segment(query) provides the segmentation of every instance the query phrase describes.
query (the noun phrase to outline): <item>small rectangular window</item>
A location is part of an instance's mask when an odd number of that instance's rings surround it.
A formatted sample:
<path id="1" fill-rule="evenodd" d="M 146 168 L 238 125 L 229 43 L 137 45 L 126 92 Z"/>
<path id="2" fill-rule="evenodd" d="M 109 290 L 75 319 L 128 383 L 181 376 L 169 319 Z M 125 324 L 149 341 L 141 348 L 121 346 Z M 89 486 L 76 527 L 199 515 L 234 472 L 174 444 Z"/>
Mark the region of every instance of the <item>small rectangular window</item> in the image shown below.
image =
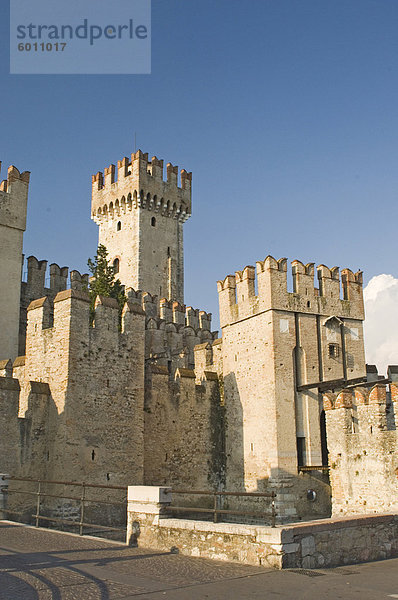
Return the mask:
<path id="1" fill-rule="evenodd" d="M 337 344 L 329 344 L 329 348 L 328 346 L 329 352 L 329 357 L 332 358 L 336 358 L 339 356 L 340 352 L 339 345 Z"/>
<path id="2" fill-rule="evenodd" d="M 280 319 L 280 332 L 283 333 L 289 333 L 289 320 L 285 319 Z"/>

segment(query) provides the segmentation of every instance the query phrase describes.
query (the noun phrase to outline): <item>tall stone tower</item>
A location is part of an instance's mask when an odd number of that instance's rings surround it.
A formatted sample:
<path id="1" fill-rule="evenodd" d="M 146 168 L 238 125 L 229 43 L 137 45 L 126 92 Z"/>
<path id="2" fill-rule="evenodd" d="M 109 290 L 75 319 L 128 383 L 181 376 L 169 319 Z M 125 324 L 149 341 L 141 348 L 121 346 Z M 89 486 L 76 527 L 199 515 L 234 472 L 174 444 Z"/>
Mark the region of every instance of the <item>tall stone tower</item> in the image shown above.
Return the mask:
<path id="1" fill-rule="evenodd" d="M 27 202 L 30 173 L 26 171 L 21 174 L 16 167 L 10 166 L 8 170 L 8 177 L 0 185 L 0 254 L 1 258 L 0 265 L 0 359 L 15 359 L 18 353 L 21 281 L 23 257 L 23 236 L 26 226 Z"/>
<path id="2" fill-rule="evenodd" d="M 362 324 L 364 317 L 361 272 L 354 273 L 348 269 L 342 271 L 341 287 L 338 267 L 330 269 L 321 264 L 317 269 L 319 287 L 314 287 L 314 263 L 305 265 L 296 259 L 292 264 L 294 290 L 291 294 L 287 288 L 287 261 L 268 256 L 265 260 L 227 277 L 218 283 L 222 337 L 222 354 L 224 385 L 224 398 L 227 417 L 226 450 L 226 488 L 261 492 L 273 483 L 282 494 L 278 514 L 294 518 L 306 510 L 306 488 L 316 489 L 318 500 L 311 510 L 321 514 L 328 502 L 322 482 L 309 481 L 296 475 L 301 467 L 320 467 L 327 464 L 327 458 L 322 393 L 328 390 L 340 390 L 349 385 L 366 381 L 366 372 Z M 255 282 L 257 270 L 257 294 Z"/>
<path id="3" fill-rule="evenodd" d="M 148 292 L 154 295 L 183 303 L 184 296 L 183 243 L 183 224 L 191 215 L 191 188 L 192 174 L 182 169 L 180 187 L 178 180 L 178 167 L 167 163 L 167 180 L 163 180 L 163 161 L 154 157 L 148 162 L 148 154 L 143 154 L 140 150 L 131 155 L 131 161 L 126 157 L 118 161 L 117 178 L 115 165 L 111 165 L 103 173 L 99 172 L 92 177 L 92 218 L 99 226 L 99 243 L 105 245 L 108 250 L 110 259 L 114 266 L 123 285 Z"/>

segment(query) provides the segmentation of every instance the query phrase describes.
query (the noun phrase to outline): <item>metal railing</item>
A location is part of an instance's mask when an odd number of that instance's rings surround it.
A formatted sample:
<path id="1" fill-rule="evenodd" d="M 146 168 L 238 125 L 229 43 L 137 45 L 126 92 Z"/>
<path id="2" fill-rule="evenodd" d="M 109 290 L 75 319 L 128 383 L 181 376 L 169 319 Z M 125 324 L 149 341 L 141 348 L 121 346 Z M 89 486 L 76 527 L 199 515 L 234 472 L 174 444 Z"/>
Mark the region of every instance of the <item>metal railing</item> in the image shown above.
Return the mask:
<path id="1" fill-rule="evenodd" d="M 84 528 L 92 528 L 105 531 L 121 531 L 125 533 L 125 527 L 113 527 L 85 521 L 85 508 L 88 503 L 106 505 L 125 507 L 127 511 L 127 487 L 123 486 L 92 484 L 83 482 L 44 480 L 10 476 L 9 481 L 29 482 L 37 485 L 36 491 L 24 489 L 18 489 L 8 488 L 5 494 L 22 494 L 36 497 L 36 510 L 35 514 L 27 515 L 26 511 L 16 510 L 12 510 L 7 507 L 2 508 L 1 512 L 33 519 L 36 527 L 40 527 L 40 522 L 44 521 L 71 525 L 79 528 L 79 534 L 83 535 Z M 79 520 L 54 516 L 47 516 L 41 513 L 43 498 L 54 498 L 77 501 L 79 510 Z M 108 500 L 89 498 L 86 493 L 90 488 L 108 490 L 120 490 L 125 492 L 125 498 L 121 501 Z M 54 494 L 43 491 L 44 485 L 59 485 L 72 487 L 76 487 L 81 489 L 80 495 Z"/>
<path id="2" fill-rule="evenodd" d="M 298 471 L 303 473 L 315 471 L 320 471 L 324 473 L 329 473 L 330 468 L 328 467 L 330 466 L 322 465 L 316 466 L 310 465 L 306 466 L 300 466 L 298 467 Z"/>
<path id="3" fill-rule="evenodd" d="M 276 492 L 236 492 L 214 491 L 207 491 L 172 489 L 171 494 L 213 496 L 213 508 L 204 508 L 193 506 L 189 507 L 185 506 L 168 506 L 164 509 L 168 512 L 181 512 L 202 513 L 213 514 L 214 523 L 218 523 L 218 515 L 238 515 L 262 518 L 267 518 L 271 517 L 271 526 L 275 528 L 276 516 L 275 499 L 277 495 Z M 271 498 L 271 515 L 264 513 L 241 510 L 233 510 L 220 508 L 219 504 L 221 497 L 248 497 Z"/>

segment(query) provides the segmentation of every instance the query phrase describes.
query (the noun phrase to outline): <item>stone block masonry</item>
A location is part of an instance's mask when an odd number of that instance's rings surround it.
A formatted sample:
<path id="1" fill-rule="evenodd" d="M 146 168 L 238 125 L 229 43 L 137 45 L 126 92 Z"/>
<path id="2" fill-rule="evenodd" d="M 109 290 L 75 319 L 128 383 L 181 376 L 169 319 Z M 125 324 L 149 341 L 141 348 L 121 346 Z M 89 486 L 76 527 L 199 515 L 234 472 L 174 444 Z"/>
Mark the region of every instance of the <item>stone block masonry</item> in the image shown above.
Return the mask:
<path id="1" fill-rule="evenodd" d="M 164 551 L 173 550 L 191 556 L 266 566 L 278 569 L 287 568 L 311 569 L 346 565 L 396 556 L 398 552 L 398 514 L 368 515 L 356 518 L 336 518 L 288 525 L 274 528 L 255 525 L 246 525 L 230 523 L 215 523 L 182 519 L 168 518 L 165 509 L 173 500 L 170 488 L 149 487 L 147 493 L 143 493 L 143 488 L 129 487 L 128 506 L 127 543 Z"/>
<path id="2" fill-rule="evenodd" d="M 333 515 L 374 513 L 398 510 L 397 484 L 398 480 L 398 382 L 387 384 L 376 384 L 371 388 L 356 387 L 343 390 L 338 394 L 328 393 L 323 397 L 326 414 L 329 454 L 330 476 L 332 491 Z"/>
<path id="3" fill-rule="evenodd" d="M 145 438 L 144 455 L 144 483 L 158 485 L 165 483 L 189 489 L 209 490 L 218 489 L 224 485 L 225 469 L 224 434 L 224 409 L 220 401 L 219 381 L 216 375 L 206 371 L 202 373 L 182 368 L 177 369 L 174 377 L 170 378 L 167 368 L 154 365 L 147 369 L 146 378 L 144 417 Z M 198 497 L 192 497 L 189 505 L 198 502 Z"/>
<path id="4" fill-rule="evenodd" d="M 90 326 L 88 296 L 79 288 L 60 291 L 52 303 L 47 296 L 31 302 L 27 309 L 28 314 L 26 356 L 0 362 L 0 429 L 8 434 L 0 436 L 3 459 L 3 469 L 15 475 L 54 480 L 75 480 L 98 484 L 126 485 L 133 478 L 136 484 L 168 480 L 185 485 L 208 488 L 218 484 L 222 473 L 222 412 L 217 374 L 203 370 L 196 372 L 185 367 L 176 367 L 175 372 L 155 363 L 156 357 L 146 360 L 145 342 L 148 323 L 174 324 L 159 317 L 159 307 L 150 295 L 129 291 L 129 299 L 122 312 L 120 332 L 118 304 L 114 299 L 97 297 L 94 324 Z M 192 309 L 187 309 L 185 322 L 179 325 L 179 344 L 183 344 L 185 335 L 191 339 L 202 339 L 201 334 L 212 337 L 208 329 L 209 315 L 195 310 L 197 322 L 192 322 Z M 192 453 L 192 444 L 198 449 Z"/>

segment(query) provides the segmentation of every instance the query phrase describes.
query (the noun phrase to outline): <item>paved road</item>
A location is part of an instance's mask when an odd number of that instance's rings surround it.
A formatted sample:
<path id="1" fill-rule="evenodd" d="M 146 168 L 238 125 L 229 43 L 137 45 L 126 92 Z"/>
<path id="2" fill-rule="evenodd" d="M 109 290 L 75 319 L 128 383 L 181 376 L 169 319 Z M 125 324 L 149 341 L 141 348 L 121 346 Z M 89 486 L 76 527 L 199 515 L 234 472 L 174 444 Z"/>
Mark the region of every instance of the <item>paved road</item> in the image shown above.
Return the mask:
<path id="1" fill-rule="evenodd" d="M 398 598 L 398 559 L 326 570 L 307 571 L 301 570 L 275 571 L 263 568 L 186 557 L 179 555 L 132 548 L 105 541 L 21 526 L 5 521 L 0 521 L 0 600 L 206 600 L 278 599 L 301 600 L 307 599 L 332 600 L 343 599 L 368 600 Z"/>

